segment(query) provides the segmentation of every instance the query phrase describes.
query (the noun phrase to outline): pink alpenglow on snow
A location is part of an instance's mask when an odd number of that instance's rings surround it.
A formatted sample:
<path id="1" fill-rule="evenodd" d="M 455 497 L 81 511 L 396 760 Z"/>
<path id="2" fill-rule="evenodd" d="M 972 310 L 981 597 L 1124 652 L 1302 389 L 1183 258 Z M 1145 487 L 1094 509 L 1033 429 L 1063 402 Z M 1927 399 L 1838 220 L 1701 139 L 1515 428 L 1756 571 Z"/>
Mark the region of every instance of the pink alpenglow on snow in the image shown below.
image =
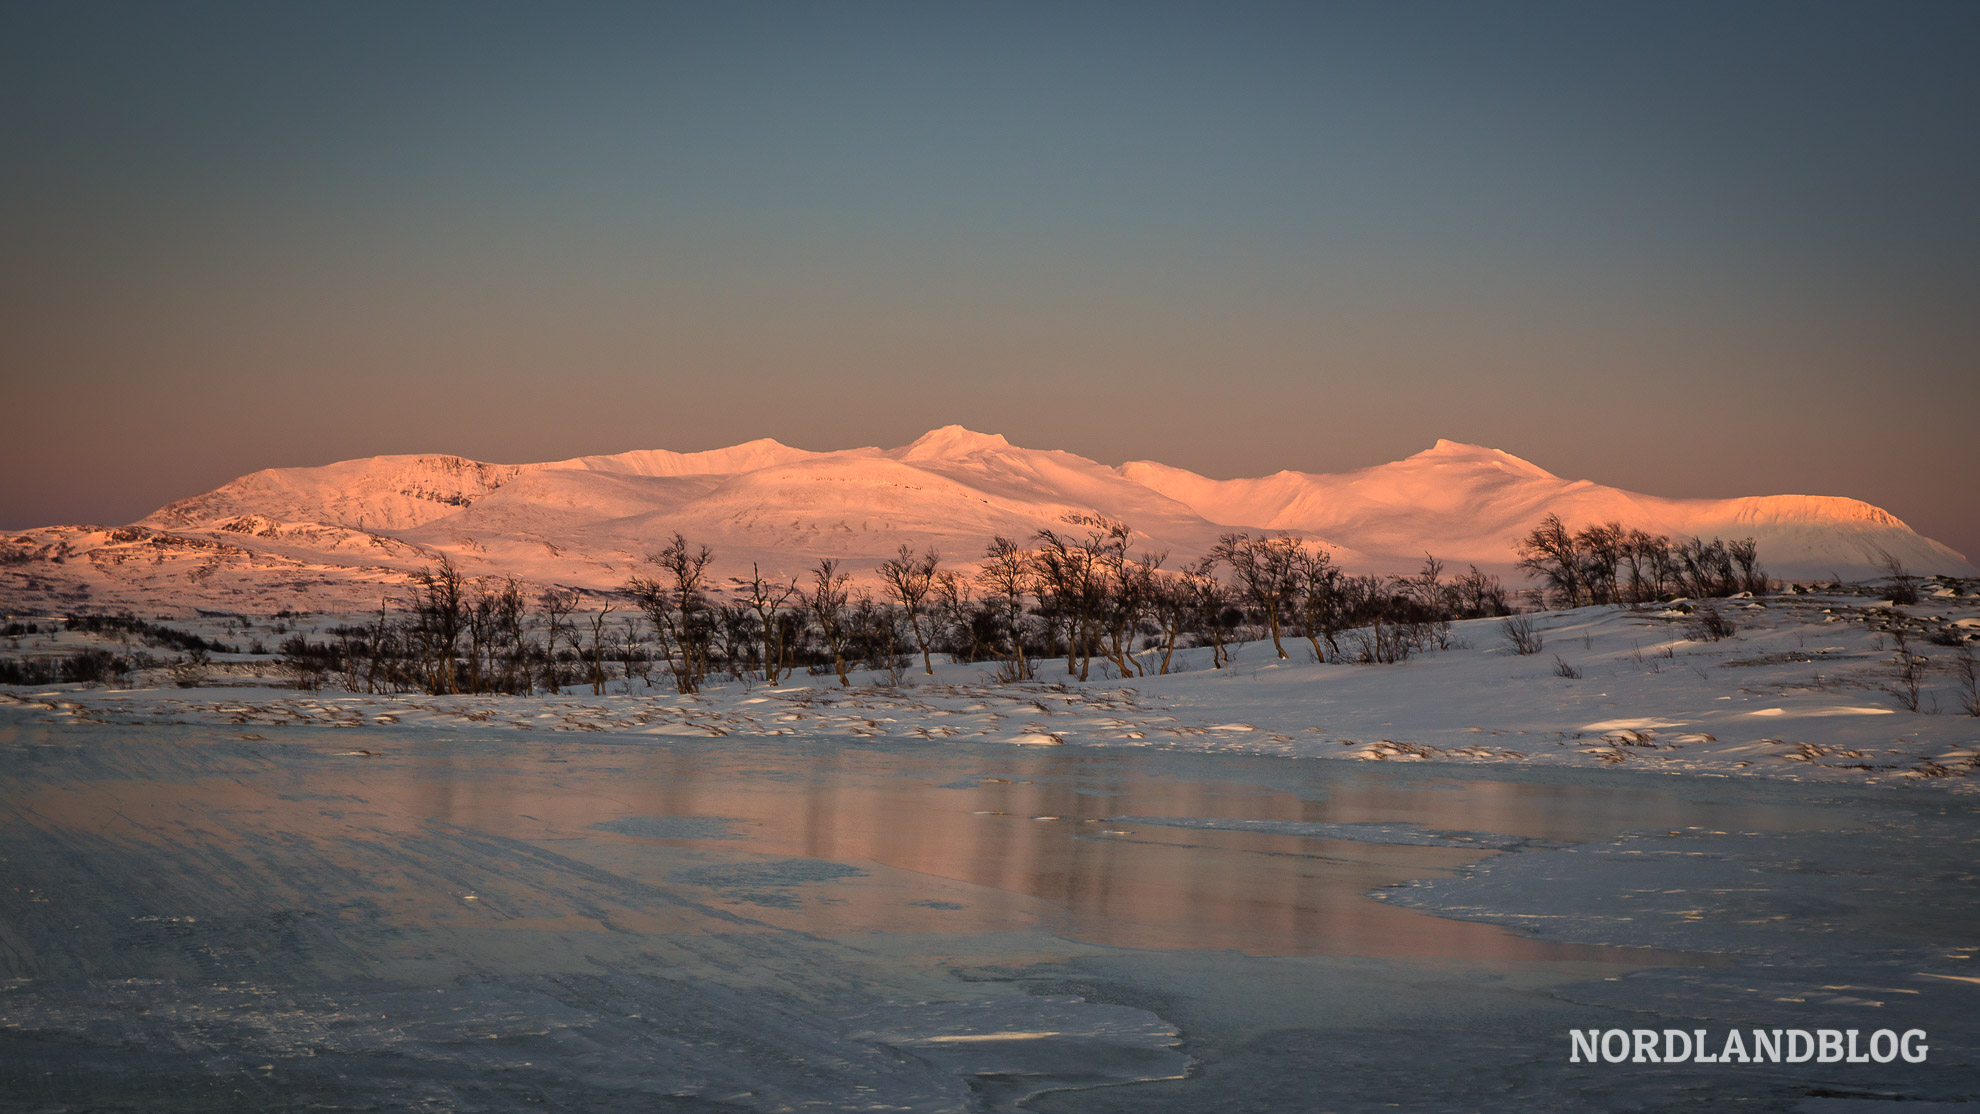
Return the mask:
<path id="1" fill-rule="evenodd" d="M 841 559 L 857 576 L 906 545 L 939 550 L 952 565 L 969 565 L 999 535 L 1021 540 L 1078 516 L 1126 522 L 1142 548 L 1181 560 L 1204 554 L 1227 531 L 1288 533 L 1325 547 L 1351 571 L 1410 571 L 1428 555 L 1516 579 L 1514 542 L 1550 513 L 1574 527 L 1608 521 L 1667 535 L 1756 539 L 1764 567 L 1776 577 L 1858 579 L 1879 574 L 1887 553 L 1915 572 L 1975 575 L 1975 565 L 1878 508 L 1849 498 L 1802 495 L 1670 499 L 1560 477 L 1508 452 L 1445 440 L 1402 460 L 1338 474 L 1282 473 L 1222 481 L 1147 460 L 1109 466 L 1068 452 L 1017 447 L 1003 437 L 951 425 L 895 449 L 803 450 L 765 439 L 698 453 L 652 449 L 534 464 L 493 464 L 444 455 L 379 456 L 314 467 L 263 470 L 165 506 L 130 527 L 55 526 L 1 538 L 0 601 L 18 609 L 55 605 L 81 591 L 96 605 L 283 607 L 371 606 L 409 571 L 446 556 L 469 575 L 510 575 L 536 583 L 615 589 L 675 532 L 716 551 L 718 572 L 800 572 L 823 556 Z"/>

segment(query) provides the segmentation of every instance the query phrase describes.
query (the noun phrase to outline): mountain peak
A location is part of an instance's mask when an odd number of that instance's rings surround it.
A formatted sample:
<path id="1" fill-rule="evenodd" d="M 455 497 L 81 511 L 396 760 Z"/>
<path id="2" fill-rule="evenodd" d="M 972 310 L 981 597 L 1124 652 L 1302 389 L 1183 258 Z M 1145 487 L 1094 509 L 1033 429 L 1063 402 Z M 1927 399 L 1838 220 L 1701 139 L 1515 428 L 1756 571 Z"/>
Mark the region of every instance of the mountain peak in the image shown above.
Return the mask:
<path id="1" fill-rule="evenodd" d="M 1428 463 L 1467 463 L 1495 465 L 1503 469 L 1537 477 L 1558 478 L 1545 469 L 1524 459 L 1494 448 L 1439 438 L 1431 448 L 1411 455 L 1407 460 Z"/>
<path id="2" fill-rule="evenodd" d="M 664 449 L 634 450 L 615 454 L 574 458 L 540 466 L 552 469 L 576 469 L 654 477 L 702 474 L 730 474 L 787 463 L 813 455 L 807 451 L 790 447 L 770 438 L 761 438 L 722 448 L 683 453 Z"/>
<path id="3" fill-rule="evenodd" d="M 1439 438 L 1431 448 L 1412 454 L 1412 458 L 1449 458 L 1462 457 L 1466 458 L 1499 457 L 1507 455 L 1495 449 L 1485 446 Z"/>
<path id="4" fill-rule="evenodd" d="M 900 459 L 906 461 L 956 458 L 983 451 L 1009 449 L 1010 443 L 1001 435 L 975 432 L 957 424 L 951 424 L 930 431 L 900 450 Z"/>
<path id="5" fill-rule="evenodd" d="M 829 556 L 862 574 L 906 545 L 954 554 L 961 569 L 995 537 L 1030 538 L 1039 528 L 1061 528 L 1069 513 L 1129 522 L 1153 549 L 1187 560 L 1209 552 L 1226 531 L 1290 535 L 1328 546 L 1343 567 L 1379 573 L 1413 571 L 1428 553 L 1455 566 L 1516 577 L 1515 541 L 1552 513 L 1573 529 L 1610 520 L 1666 537 L 1754 538 L 1767 569 L 1783 577 L 1879 575 L 1877 554 L 1890 553 L 1914 569 L 1969 577 L 1975 566 L 1871 505 L 1844 498 L 1784 495 L 1699 499 L 1666 498 L 1561 478 L 1506 452 L 1446 438 L 1403 459 L 1332 474 L 1291 472 L 1221 481 L 1149 461 L 1110 468 L 1066 451 L 1025 450 L 1002 437 L 949 424 L 900 447 L 806 451 L 765 438 L 693 453 L 654 449 L 536 464 L 493 465 L 445 455 L 393 456 L 257 472 L 161 509 L 143 521 L 146 559 L 105 532 L 58 526 L 45 536 L 0 539 L 0 563 L 39 562 L 0 578 L 0 610 L 47 612 L 87 595 L 95 606 L 289 607 L 304 592 L 325 609 L 369 607 L 393 574 L 446 555 L 466 573 L 611 591 L 659 538 L 677 532 L 717 552 L 725 572 L 799 567 Z"/>

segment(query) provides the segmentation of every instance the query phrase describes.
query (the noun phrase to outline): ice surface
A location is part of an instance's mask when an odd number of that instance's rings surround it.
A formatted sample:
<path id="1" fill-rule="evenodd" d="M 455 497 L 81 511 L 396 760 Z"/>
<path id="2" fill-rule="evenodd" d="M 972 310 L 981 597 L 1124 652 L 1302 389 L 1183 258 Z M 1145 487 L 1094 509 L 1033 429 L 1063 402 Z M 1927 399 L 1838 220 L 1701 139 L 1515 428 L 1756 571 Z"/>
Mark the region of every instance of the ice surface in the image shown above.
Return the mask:
<path id="1" fill-rule="evenodd" d="M 1763 779 L 1645 778 L 1628 770 L 1323 762 L 1281 756 L 1079 746 L 1032 750 L 952 739 L 719 738 L 520 732 L 497 726 L 265 726 L 106 725 L 69 718 L 0 727 L 0 849 L 10 889 L 0 919 L 0 1109 L 104 1108 L 815 1109 L 1170 1111 L 1720 1109 L 1731 1099 L 1773 1110 L 1844 1096 L 1947 1102 L 1973 1099 L 1976 818 L 1966 796 Z M 1567 1028 L 1815 1026 L 1929 1028 L 1934 1059 L 1912 1067 L 1567 1065 Z"/>
<path id="2" fill-rule="evenodd" d="M 432 740 L 371 762 L 350 758 L 347 739 L 307 728 L 276 744 L 212 738 L 176 728 L 11 731 L 0 751 L 0 844 L 12 895 L 0 931 L 0 1109 L 429 1106 L 457 1109 L 1002 1109 L 1039 1090 L 1183 1074 L 1173 1026 L 1144 1010 L 1025 992 L 1006 978 L 959 979 L 944 966 L 957 958 L 1079 951 L 1038 931 L 1026 910 L 996 921 L 1011 941 L 949 937 L 933 956 L 902 935 L 883 947 L 871 934 L 957 914 L 969 889 L 895 869 L 875 888 L 873 865 L 766 853 L 753 817 L 655 808 L 671 794 L 769 795 L 801 761 L 766 771 L 756 759 L 599 745 L 553 759 L 513 741 Z M 845 908 L 851 923 L 834 927 L 810 915 Z M 671 753 L 671 773 L 641 759 Z M 615 797 L 640 807 L 613 818 Z"/>
<path id="3" fill-rule="evenodd" d="M 1336 840 L 1365 843 L 1474 848 L 1489 850 L 1516 850 L 1537 846 L 1555 846 L 1551 841 L 1483 832 L 1440 831 L 1409 824 L 1355 823 L 1326 823 L 1280 820 L 1235 819 L 1207 817 L 1118 817 L 1111 822 L 1126 824 L 1150 824 L 1206 830 L 1255 832 L 1290 835 L 1311 839 Z"/>

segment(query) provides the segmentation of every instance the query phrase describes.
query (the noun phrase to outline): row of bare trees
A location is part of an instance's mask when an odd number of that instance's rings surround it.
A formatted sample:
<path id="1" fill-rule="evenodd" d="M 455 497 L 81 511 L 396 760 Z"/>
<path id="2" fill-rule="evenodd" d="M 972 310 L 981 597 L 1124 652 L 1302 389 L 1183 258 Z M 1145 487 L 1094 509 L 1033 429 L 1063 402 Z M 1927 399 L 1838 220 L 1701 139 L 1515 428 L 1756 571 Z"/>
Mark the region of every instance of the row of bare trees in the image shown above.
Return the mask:
<path id="1" fill-rule="evenodd" d="M 1695 598 L 1727 597 L 1743 592 L 1765 593 L 1769 580 L 1758 562 L 1757 547 L 1752 538 L 1725 541 L 1655 535 L 1614 522 L 1588 526 L 1577 532 L 1569 531 L 1557 515 L 1550 514 L 1516 545 L 1520 567 L 1533 575 L 1551 601 L 1561 607 L 1648 602 L 1680 596 Z"/>
<path id="2" fill-rule="evenodd" d="M 1453 577 L 1433 556 L 1411 577 L 1350 576 L 1322 549 L 1289 535 L 1224 534 L 1206 556 L 1171 569 L 1164 553 L 1136 550 L 1130 527 L 1095 516 L 1073 515 L 1025 540 L 996 537 L 971 575 L 943 568 L 939 554 L 903 548 L 877 568 L 878 594 L 856 585 L 838 560 L 822 559 L 801 577 L 752 575 L 716 584 L 710 574 L 714 553 L 676 534 L 619 593 L 550 588 L 530 599 L 515 580 L 469 583 L 448 561 L 415 574 L 403 615 L 335 629 L 324 643 L 294 638 L 283 649 L 300 674 L 334 675 L 351 690 L 527 693 L 586 683 L 601 694 L 612 676 L 653 684 L 656 674 L 681 693 L 698 692 L 712 677 L 779 682 L 801 668 L 848 684 L 855 669 L 875 669 L 899 678 L 917 655 L 922 672 L 932 674 L 937 652 L 959 661 L 998 660 L 1003 680 L 1034 679 L 1044 660 L 1062 658 L 1067 675 L 1088 680 L 1097 661 L 1115 677 L 1172 672 L 1179 648 L 1208 647 L 1213 668 L 1229 665 L 1234 646 L 1259 639 L 1281 660 L 1300 639 L 1315 661 L 1394 662 L 1448 643 L 1453 620 L 1510 614 L 1507 591 L 1475 566 Z M 1552 602 L 1564 607 L 1763 592 L 1768 584 L 1752 540 L 1672 539 L 1608 522 L 1571 531 L 1551 514 L 1518 544 L 1520 560 Z"/>
<path id="3" fill-rule="evenodd" d="M 994 538 L 971 574 L 943 568 L 939 553 L 904 547 L 877 568 L 877 593 L 855 585 L 839 561 L 826 557 L 801 576 L 765 576 L 761 568 L 718 585 L 709 572 L 716 554 L 676 533 L 618 593 L 553 587 L 529 600 L 515 579 L 471 584 L 446 560 L 415 575 L 404 613 L 335 629 L 329 642 L 290 638 L 283 649 L 300 674 L 338 676 L 348 690 L 531 694 L 584 683 L 603 694 L 612 675 L 653 685 L 656 675 L 680 693 L 697 693 L 712 677 L 778 683 L 799 669 L 850 683 L 853 671 L 873 668 L 899 679 L 917 656 L 923 673 L 934 673 L 937 652 L 955 661 L 1000 661 L 1000 680 L 1035 679 L 1044 660 L 1063 659 L 1068 677 L 1090 679 L 1097 660 L 1111 676 L 1130 677 L 1176 670 L 1178 648 L 1209 647 L 1211 667 L 1225 667 L 1240 643 L 1266 640 L 1280 660 L 1303 638 L 1312 660 L 1388 664 L 1449 643 L 1452 620 L 1512 613 L 1506 588 L 1476 566 L 1454 576 L 1432 555 L 1414 576 L 1350 576 L 1321 548 L 1288 534 L 1225 534 L 1202 559 L 1166 569 L 1166 554 L 1138 549 L 1127 523 L 1071 513 L 1025 540 Z M 1753 540 L 1672 539 L 1610 522 L 1572 531 L 1550 513 L 1518 544 L 1521 561 L 1551 601 L 1564 607 L 1765 592 Z"/>
<path id="4" fill-rule="evenodd" d="M 1094 516 L 1069 515 L 1059 528 L 1041 530 L 1027 540 L 996 537 L 973 572 L 944 569 L 939 554 L 904 547 L 877 568 L 876 591 L 856 584 L 838 560 L 823 559 L 799 577 L 752 574 L 717 583 L 710 573 L 714 553 L 677 534 L 617 593 L 551 587 L 530 598 L 514 579 L 470 583 L 447 561 L 416 574 L 402 614 L 332 630 L 328 639 L 290 638 L 283 651 L 299 677 L 336 678 L 350 690 L 525 693 L 587 683 L 599 694 L 614 676 L 694 693 L 715 678 L 780 682 L 800 669 L 848 684 L 855 669 L 881 670 L 896 679 L 915 666 L 932 675 L 937 653 L 959 662 L 997 661 L 1003 680 L 1034 679 L 1045 661 L 1062 659 L 1067 675 L 1088 680 L 1097 664 L 1113 677 L 1165 673 L 1179 667 L 1178 649 L 1208 646 L 1213 666 L 1228 665 L 1236 645 L 1268 639 L 1277 658 L 1289 657 L 1288 644 L 1304 638 L 1314 660 L 1387 662 L 1447 641 L 1451 620 L 1509 613 L 1505 589 L 1475 568 L 1452 578 L 1435 558 L 1410 577 L 1349 576 L 1323 550 L 1292 536 L 1224 535 L 1208 555 L 1171 570 L 1164 554 L 1137 550 L 1129 526 Z"/>

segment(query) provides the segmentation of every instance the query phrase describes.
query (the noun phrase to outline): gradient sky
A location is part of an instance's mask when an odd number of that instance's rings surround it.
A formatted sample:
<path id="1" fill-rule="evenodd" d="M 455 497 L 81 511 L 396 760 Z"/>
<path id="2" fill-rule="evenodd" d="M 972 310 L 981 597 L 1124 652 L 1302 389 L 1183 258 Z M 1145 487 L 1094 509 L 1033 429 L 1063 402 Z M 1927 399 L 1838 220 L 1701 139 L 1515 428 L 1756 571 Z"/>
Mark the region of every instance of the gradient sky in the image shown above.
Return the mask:
<path id="1" fill-rule="evenodd" d="M 256 468 L 419 451 L 514 462 L 643 448 L 702 449 L 767 435 L 808 449 L 897 444 L 950 421 L 1102 460 L 1155 459 L 1220 477 L 1375 465 L 1449 438 L 1501 447 L 1560 474 L 1663 495 L 1842 494 L 1870 500 L 1969 555 L 1980 550 L 1980 4 L 886 4 L 0 3 L 0 527 L 123 521 Z"/>

